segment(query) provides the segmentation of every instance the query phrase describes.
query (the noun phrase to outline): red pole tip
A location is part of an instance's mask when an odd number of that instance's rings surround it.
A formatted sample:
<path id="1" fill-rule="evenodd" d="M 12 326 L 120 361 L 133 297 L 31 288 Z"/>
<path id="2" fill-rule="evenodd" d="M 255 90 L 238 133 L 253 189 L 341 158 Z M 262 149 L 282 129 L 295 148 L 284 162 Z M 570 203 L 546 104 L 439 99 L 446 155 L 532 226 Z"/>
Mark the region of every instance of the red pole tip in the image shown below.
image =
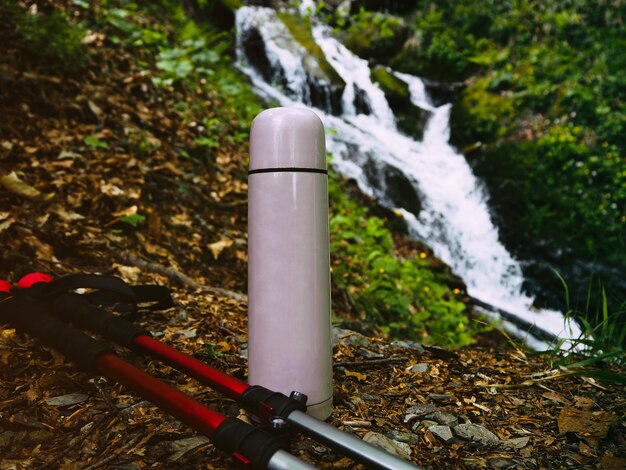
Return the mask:
<path id="1" fill-rule="evenodd" d="M 11 289 L 12 291 L 12 286 L 9 282 L 2 280 L 0 280 L 0 292 L 10 293 Z"/>
<path id="2" fill-rule="evenodd" d="M 34 284 L 38 283 L 43 282 L 47 283 L 52 281 L 53 279 L 52 277 L 46 274 L 37 272 L 33 272 L 26 275 L 21 278 L 18 283 L 18 288 L 31 288 Z"/>

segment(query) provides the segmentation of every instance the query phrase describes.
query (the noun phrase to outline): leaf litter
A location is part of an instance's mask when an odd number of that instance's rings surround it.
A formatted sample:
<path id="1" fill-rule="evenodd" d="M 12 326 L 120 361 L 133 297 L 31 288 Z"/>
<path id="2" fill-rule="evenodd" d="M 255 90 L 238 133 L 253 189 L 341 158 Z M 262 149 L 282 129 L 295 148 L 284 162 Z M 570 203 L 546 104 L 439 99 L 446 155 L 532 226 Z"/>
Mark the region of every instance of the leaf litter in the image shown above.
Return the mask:
<path id="1" fill-rule="evenodd" d="M 162 340 L 240 379 L 245 379 L 247 342 L 246 267 L 246 149 L 222 139 L 214 161 L 183 158 L 178 149 L 194 149 L 197 136 L 190 122 L 200 122 L 222 104 L 203 89 L 172 88 L 166 94 L 154 88 L 149 71 L 139 70 L 126 50 L 109 42 L 106 33 L 90 32 L 84 43 L 99 50 L 84 73 L 68 81 L 41 73 L 23 57 L 10 25 L 0 26 L 0 43 L 6 52 L 0 59 L 0 105 L 4 113 L 0 126 L 0 240 L 5 248 L 0 256 L 1 277 L 13 281 L 30 271 L 45 271 L 58 275 L 79 271 L 115 274 L 133 283 L 157 283 L 172 288 L 177 307 L 165 312 L 140 312 L 134 320 Z M 334 411 L 328 423 L 394 450 L 425 468 L 550 468 L 585 466 L 607 469 L 626 467 L 625 421 L 626 395 L 623 384 L 596 384 L 551 368 L 541 357 L 529 357 L 500 341 L 453 352 L 406 342 L 390 343 L 350 323 L 334 329 Z M 232 468 L 232 460 L 193 431 L 115 383 L 83 373 L 56 352 L 0 324 L 0 469 L 43 468 Z M 239 405 L 162 365 L 119 349 L 120 355 L 230 417 L 240 415 Z M 353 461 L 307 438 L 298 437 L 290 451 L 320 468 L 354 468 Z M 203 102 L 203 110 L 184 115 L 175 104 L 188 101 Z M 348 308 L 336 299 L 333 310 L 339 319 Z M 132 225 L 121 219 L 141 215 Z M 403 249 L 416 250 L 406 240 Z M 65 2 L 50 2 L 68 8 Z"/>

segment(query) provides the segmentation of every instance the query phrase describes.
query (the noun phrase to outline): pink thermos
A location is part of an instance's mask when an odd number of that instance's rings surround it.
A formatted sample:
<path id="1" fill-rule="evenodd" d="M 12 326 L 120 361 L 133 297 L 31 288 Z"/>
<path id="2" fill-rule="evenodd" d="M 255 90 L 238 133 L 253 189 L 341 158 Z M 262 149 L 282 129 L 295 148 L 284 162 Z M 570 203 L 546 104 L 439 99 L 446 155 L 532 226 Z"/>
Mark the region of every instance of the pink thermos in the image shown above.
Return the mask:
<path id="1" fill-rule="evenodd" d="M 307 395 L 308 414 L 324 420 L 332 413 L 332 349 L 331 342 L 328 189 L 324 128 L 316 113 L 301 107 L 284 107 L 265 110 L 254 119 L 251 130 L 250 145 L 248 226 L 249 258 L 248 300 L 249 304 L 249 383 L 262 386 L 289 395 L 293 390 Z"/>

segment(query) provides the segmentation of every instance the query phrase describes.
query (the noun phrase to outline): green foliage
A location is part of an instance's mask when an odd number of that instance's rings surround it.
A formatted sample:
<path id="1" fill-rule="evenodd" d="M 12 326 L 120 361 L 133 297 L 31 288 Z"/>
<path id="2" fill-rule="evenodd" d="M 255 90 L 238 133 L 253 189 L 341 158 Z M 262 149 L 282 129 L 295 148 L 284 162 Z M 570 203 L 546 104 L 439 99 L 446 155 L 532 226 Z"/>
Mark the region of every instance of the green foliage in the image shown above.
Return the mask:
<path id="1" fill-rule="evenodd" d="M 341 34 L 344 44 L 358 55 L 363 57 L 377 60 L 385 64 L 394 52 L 400 49 L 407 36 L 408 31 L 403 19 L 399 17 L 379 12 L 371 12 L 361 8 L 357 14 L 350 16 L 348 22 L 344 22 L 343 18 L 339 18 L 338 26 L 342 28 Z"/>
<path id="2" fill-rule="evenodd" d="M 96 136 L 95 135 L 91 135 L 84 138 L 84 143 L 89 147 L 96 149 L 108 149 L 108 144 L 104 141 L 100 139 Z"/>
<path id="3" fill-rule="evenodd" d="M 132 215 L 127 215 L 119 217 L 119 221 L 130 226 L 134 228 L 136 228 L 142 223 L 146 220 L 146 217 L 140 214 L 130 214 Z"/>
<path id="4" fill-rule="evenodd" d="M 0 6 L 5 9 L 7 14 L 11 16 L 13 22 L 17 25 L 29 54 L 38 59 L 39 64 L 42 68 L 53 71 L 59 70 L 76 71 L 82 68 L 86 62 L 87 56 L 83 43 L 86 32 L 82 26 L 71 22 L 65 12 L 55 10 L 48 14 L 42 13 L 27 13 L 15 5 L 5 5 L 4 0 Z"/>
<path id="5" fill-rule="evenodd" d="M 572 371 L 566 375 L 596 378 L 606 382 L 626 384 L 626 375 L 622 373 L 615 373 L 605 369 L 606 364 L 624 365 L 626 361 L 626 352 L 624 348 L 626 341 L 626 304 L 622 305 L 619 311 L 610 311 L 604 287 L 600 283 L 600 301 L 597 306 L 593 307 L 592 289 L 594 284 L 593 277 L 589 282 L 586 303 L 582 308 L 571 304 L 570 294 L 568 284 L 558 272 L 554 271 L 564 289 L 567 308 L 566 317 L 576 320 L 582 325 L 582 334 L 578 337 L 566 338 L 555 344 L 553 348 L 541 353 L 546 354 L 554 365 Z M 566 341 L 569 346 L 564 351 L 563 347 Z"/>
<path id="6" fill-rule="evenodd" d="M 331 172 L 329 179 L 329 191 L 331 202 L 330 228 L 331 232 L 332 276 L 334 285 L 365 320 L 376 324 L 392 336 L 407 337 L 434 344 L 456 347 L 471 344 L 478 326 L 469 322 L 465 312 L 465 305 L 455 298 L 456 293 L 439 277 L 430 270 L 426 261 L 418 256 L 412 259 L 401 259 L 395 254 L 391 235 L 381 218 L 367 216 L 367 210 L 347 195 L 340 177 Z"/>

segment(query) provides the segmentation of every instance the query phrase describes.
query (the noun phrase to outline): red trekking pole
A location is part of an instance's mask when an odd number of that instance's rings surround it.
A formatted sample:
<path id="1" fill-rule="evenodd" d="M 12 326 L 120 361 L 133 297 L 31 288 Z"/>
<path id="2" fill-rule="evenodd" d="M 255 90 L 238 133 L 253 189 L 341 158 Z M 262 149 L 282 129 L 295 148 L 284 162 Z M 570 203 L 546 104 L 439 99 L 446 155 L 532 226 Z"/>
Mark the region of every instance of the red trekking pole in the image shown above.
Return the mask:
<path id="1" fill-rule="evenodd" d="M 257 385 L 250 385 L 211 367 L 196 359 L 152 338 L 149 333 L 124 319 L 95 306 L 81 295 L 69 293 L 64 289 L 70 287 L 95 287 L 101 285 L 103 276 L 72 275 L 54 280 L 50 276 L 33 273 L 24 277 L 18 284 L 28 295 L 32 289 L 32 295 L 47 300 L 54 314 L 65 320 L 102 335 L 112 341 L 133 350 L 147 354 L 198 380 L 202 383 L 232 398 L 263 421 L 271 420 L 274 428 L 289 423 L 299 431 L 371 468 L 391 470 L 416 470 L 416 466 L 410 462 L 390 454 L 328 424 L 306 414 L 306 396 L 294 391 L 290 397 Z M 119 278 L 110 278 L 120 285 L 115 287 L 118 293 L 126 292 L 128 296 L 133 295 Z"/>
<path id="2" fill-rule="evenodd" d="M 0 285 L 0 323 L 7 323 L 19 331 L 37 338 L 47 345 L 57 350 L 76 363 L 84 370 L 97 373 L 112 379 L 130 388 L 139 395 L 211 439 L 217 447 L 230 453 L 240 465 L 246 468 L 279 470 L 292 469 L 309 469 L 313 467 L 281 449 L 285 446 L 284 438 L 234 418 L 228 418 L 205 406 L 179 391 L 124 361 L 112 353 L 108 344 L 95 340 L 57 318 L 48 314 L 46 306 L 34 299 L 17 292 L 14 296 L 10 285 L 2 281 Z"/>

